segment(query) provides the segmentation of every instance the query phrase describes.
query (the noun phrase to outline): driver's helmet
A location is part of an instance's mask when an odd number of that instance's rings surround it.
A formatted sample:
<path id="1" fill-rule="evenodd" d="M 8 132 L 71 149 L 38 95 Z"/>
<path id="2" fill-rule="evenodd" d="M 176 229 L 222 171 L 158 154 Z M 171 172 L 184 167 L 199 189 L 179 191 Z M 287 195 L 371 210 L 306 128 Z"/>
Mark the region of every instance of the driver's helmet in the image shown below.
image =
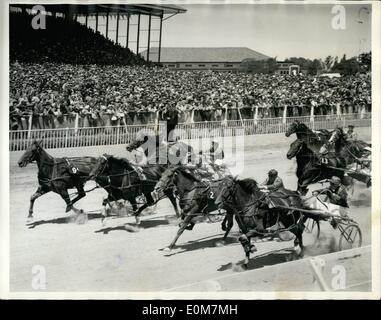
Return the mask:
<path id="1" fill-rule="evenodd" d="M 340 185 L 341 184 L 341 180 L 340 178 L 336 176 L 332 176 L 332 177 L 329 181 L 331 185 L 336 187 Z"/>
<path id="2" fill-rule="evenodd" d="M 276 177 L 278 174 L 277 170 L 273 169 L 271 169 L 268 173 L 269 177 Z"/>

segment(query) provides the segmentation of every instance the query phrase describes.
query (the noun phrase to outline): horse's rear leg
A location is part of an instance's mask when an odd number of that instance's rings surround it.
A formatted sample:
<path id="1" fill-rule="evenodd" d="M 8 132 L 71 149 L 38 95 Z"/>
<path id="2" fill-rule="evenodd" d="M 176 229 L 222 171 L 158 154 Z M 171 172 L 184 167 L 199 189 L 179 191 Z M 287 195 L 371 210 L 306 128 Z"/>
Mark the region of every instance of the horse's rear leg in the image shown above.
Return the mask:
<path id="1" fill-rule="evenodd" d="M 35 193 L 31 196 L 30 201 L 29 213 L 27 219 L 28 222 L 32 220 L 33 218 L 33 209 L 35 200 L 46 193 L 47 193 L 46 191 L 42 190 L 42 188 L 43 187 L 39 186 Z"/>
<path id="2" fill-rule="evenodd" d="M 62 189 L 59 193 L 63 199 L 66 203 L 67 205 L 65 213 L 66 211 L 66 213 L 70 211 L 71 210 L 73 210 L 76 214 L 80 214 L 80 210 L 79 210 L 74 207 L 69 195 L 67 189 Z"/>
<path id="3" fill-rule="evenodd" d="M 86 196 L 86 194 L 84 190 L 84 186 L 83 184 L 79 184 L 77 187 L 78 194 L 77 197 L 72 200 L 72 205 L 81 199 Z"/>

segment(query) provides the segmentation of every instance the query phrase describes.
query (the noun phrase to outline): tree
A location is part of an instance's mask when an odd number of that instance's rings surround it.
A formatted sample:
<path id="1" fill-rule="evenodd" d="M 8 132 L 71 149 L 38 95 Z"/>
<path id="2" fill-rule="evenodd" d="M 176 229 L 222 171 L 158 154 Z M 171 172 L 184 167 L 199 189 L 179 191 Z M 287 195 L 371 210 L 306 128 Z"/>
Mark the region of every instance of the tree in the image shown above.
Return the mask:
<path id="1" fill-rule="evenodd" d="M 330 71 L 332 67 L 334 62 L 334 58 L 333 57 L 329 55 L 329 56 L 326 57 L 324 61 L 324 65 L 326 70 L 329 71 Z"/>
<path id="2" fill-rule="evenodd" d="M 364 53 L 360 54 L 359 59 L 360 67 L 361 71 L 366 72 L 371 71 L 371 52 L 367 52 L 369 53 Z"/>
<path id="3" fill-rule="evenodd" d="M 308 74 L 316 75 L 318 72 L 318 71 L 322 70 L 321 60 L 320 62 L 318 59 L 314 59 L 309 65 L 307 70 L 308 72 Z"/>

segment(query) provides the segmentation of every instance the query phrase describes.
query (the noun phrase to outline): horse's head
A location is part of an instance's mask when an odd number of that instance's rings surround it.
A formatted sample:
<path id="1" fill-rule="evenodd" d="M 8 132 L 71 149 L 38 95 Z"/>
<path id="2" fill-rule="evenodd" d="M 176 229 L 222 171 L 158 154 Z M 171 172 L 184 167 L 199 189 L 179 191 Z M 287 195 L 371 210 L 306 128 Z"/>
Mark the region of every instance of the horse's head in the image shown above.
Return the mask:
<path id="1" fill-rule="evenodd" d="M 297 120 L 290 124 L 290 125 L 285 133 L 285 136 L 288 137 L 293 134 L 297 132 L 298 131 L 299 121 L 298 122 Z"/>
<path id="2" fill-rule="evenodd" d="M 300 151 L 304 148 L 305 144 L 304 140 L 298 139 L 296 140 L 290 144 L 290 147 L 286 155 L 289 160 L 298 155 Z"/>
<path id="3" fill-rule="evenodd" d="M 28 164 L 36 160 L 39 153 L 42 148 L 41 146 L 42 140 L 38 141 L 33 141 L 33 143 L 29 146 L 21 157 L 18 162 L 19 167 L 24 167 Z"/>
<path id="4" fill-rule="evenodd" d="M 334 144 L 340 139 L 344 139 L 344 132 L 341 127 L 337 127 L 332 133 L 330 137 L 327 142 L 330 145 Z"/>
<path id="5" fill-rule="evenodd" d="M 321 147 L 319 151 L 320 156 L 321 155 L 324 155 L 328 153 L 330 148 L 332 145 L 336 145 L 336 142 L 340 140 L 342 138 L 344 138 L 344 133 L 342 129 L 338 127 L 336 129 L 332 131 L 331 135 L 327 141 Z"/>
<path id="6" fill-rule="evenodd" d="M 135 150 L 148 141 L 148 136 L 139 136 L 138 138 L 133 141 L 128 144 L 127 143 L 126 150 L 130 152 L 134 150 Z"/>
<path id="7" fill-rule="evenodd" d="M 94 180 L 105 171 L 108 165 L 108 160 L 109 156 L 105 154 L 100 157 L 97 160 L 90 173 L 89 174 L 89 178 L 90 180 Z"/>
<path id="8" fill-rule="evenodd" d="M 232 206 L 233 204 L 233 197 L 235 193 L 236 185 L 237 180 L 231 176 L 227 176 L 221 180 L 219 187 L 219 191 L 216 197 L 215 198 L 215 204 L 220 208 L 221 208 L 225 205 L 226 206 Z"/>
<path id="9" fill-rule="evenodd" d="M 165 170 L 161 176 L 160 180 L 157 182 L 154 188 L 154 192 L 158 197 L 162 197 L 165 192 L 170 189 L 174 189 L 176 185 L 175 179 L 176 179 L 178 173 L 177 168 L 178 170 L 178 166 L 172 166 Z"/>

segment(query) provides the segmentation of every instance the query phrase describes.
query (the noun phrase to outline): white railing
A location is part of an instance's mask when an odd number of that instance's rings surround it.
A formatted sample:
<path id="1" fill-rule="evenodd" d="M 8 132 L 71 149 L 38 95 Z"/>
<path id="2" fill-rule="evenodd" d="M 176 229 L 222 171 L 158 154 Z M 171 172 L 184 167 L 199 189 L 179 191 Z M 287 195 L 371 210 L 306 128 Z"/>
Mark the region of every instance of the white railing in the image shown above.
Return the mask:
<path id="1" fill-rule="evenodd" d="M 286 119 L 280 118 L 249 119 L 237 120 L 203 122 L 183 123 L 178 124 L 176 132 L 180 139 L 189 139 L 208 138 L 212 136 L 219 137 L 227 136 L 278 133 L 285 132 L 290 124 L 296 120 L 304 123 L 312 129 L 332 129 L 338 126 L 345 127 L 352 124 L 358 127 L 366 127 L 371 126 L 371 113 L 365 113 L 359 114 L 314 116 L 312 120 L 310 116 L 300 117 L 290 117 Z M 16 151 L 25 150 L 32 140 L 43 140 L 43 146 L 46 148 L 60 148 L 94 146 L 125 144 L 130 142 L 136 138 L 137 133 L 143 130 L 148 130 L 153 133 L 155 128 L 155 125 L 130 125 L 126 126 L 77 128 L 31 130 L 9 131 L 9 151 Z M 159 124 L 159 132 L 163 131 L 165 125 Z"/>

